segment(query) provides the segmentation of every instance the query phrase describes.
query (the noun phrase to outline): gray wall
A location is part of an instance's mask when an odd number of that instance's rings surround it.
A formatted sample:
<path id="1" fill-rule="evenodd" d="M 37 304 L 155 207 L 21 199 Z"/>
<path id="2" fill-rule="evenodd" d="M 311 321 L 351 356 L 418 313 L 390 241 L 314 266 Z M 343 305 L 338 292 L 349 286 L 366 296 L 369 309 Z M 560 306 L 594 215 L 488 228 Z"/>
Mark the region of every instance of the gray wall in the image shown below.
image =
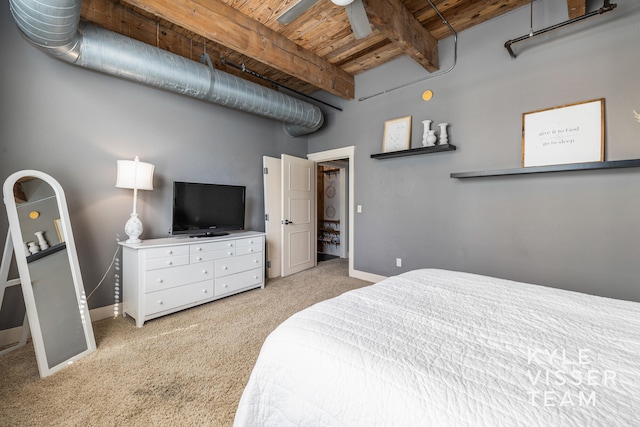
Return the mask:
<path id="1" fill-rule="evenodd" d="M 343 102 L 344 112 L 329 115 L 326 129 L 309 137 L 310 153 L 355 144 L 355 203 L 363 205 L 363 212 L 355 216 L 355 269 L 387 276 L 422 267 L 462 270 L 618 298 L 640 301 L 640 169 L 570 172 L 541 175 L 459 180 L 448 177 L 451 172 L 520 167 L 521 155 L 522 113 L 597 98 L 605 98 L 606 124 L 606 160 L 640 158 L 640 124 L 635 121 L 631 110 L 640 110 L 640 1 L 619 0 L 615 11 L 513 46 L 520 56 L 513 61 L 503 46 L 507 40 L 529 33 L 529 7 L 524 8 L 459 34 L 458 64 L 450 73 L 364 101 Z M 368 156 L 381 151 L 384 120 L 413 115 L 412 146 L 420 146 L 423 119 L 450 123 L 449 139 L 458 151 L 386 160 L 374 160 Z M 408 59 L 400 59 L 356 78 L 356 98 L 380 92 L 427 75 Z M 534 3 L 534 30 L 566 20 L 566 2 L 546 1 Z M 442 70 L 452 64 L 452 39 L 440 43 Z M 426 88 L 435 92 L 432 101 L 424 102 L 420 96 Z M 397 256 L 403 259 L 403 268 L 394 267 Z"/>
<path id="2" fill-rule="evenodd" d="M 90 293 L 107 269 L 131 209 L 132 191 L 115 188 L 116 159 L 140 158 L 156 165 L 155 191 L 139 193 L 139 213 L 145 225 L 144 239 L 165 236 L 170 224 L 171 181 L 182 180 L 245 184 L 249 195 L 247 227 L 263 230 L 261 156 L 284 153 L 299 155 L 355 144 L 355 199 L 364 212 L 355 216 L 355 268 L 376 274 L 391 275 L 414 268 L 431 267 L 469 271 L 614 297 L 640 301 L 640 262 L 640 173 L 639 169 L 480 179 L 462 181 L 449 178 L 451 172 L 518 167 L 521 153 L 521 113 L 601 97 L 606 98 L 606 159 L 640 158 L 640 125 L 633 120 L 632 109 L 640 110 L 640 3 L 630 0 L 619 0 L 615 11 L 515 47 L 521 55 L 512 61 L 503 47 L 505 41 L 529 32 L 528 7 L 459 34 L 459 62 L 451 73 L 365 101 L 347 102 L 324 96 L 345 109 L 342 113 L 330 110 L 325 129 L 307 138 L 286 138 L 279 123 L 80 69 L 50 58 L 26 43 L 18 34 L 6 6 L 0 9 L 0 98 L 0 181 L 20 169 L 39 169 L 55 177 L 66 191 L 85 287 Z M 413 115 L 413 146 L 420 145 L 423 119 L 450 122 L 450 142 L 459 146 L 456 152 L 387 160 L 370 160 L 369 155 L 381 151 L 384 120 Z M 357 98 L 426 76 L 421 68 L 404 57 L 356 78 Z M 535 29 L 567 19 L 562 2 L 535 2 Z M 90 301 L 91 308 L 113 304 L 113 272 Z M 5 301 L 0 329 L 19 325 L 22 315 L 6 314 L 6 309 L 20 305 L 14 293 Z M 442 69 L 452 64 L 452 42 L 450 38 L 440 44 Z M 429 103 L 421 100 L 423 90 L 433 89 L 435 96 Z M 4 238 L 7 228 L 6 215 L 0 215 L 0 233 Z M 395 268 L 395 257 L 403 258 L 403 268 Z"/>
<path id="3" fill-rule="evenodd" d="M 136 154 L 143 161 L 155 164 L 154 191 L 139 191 L 138 211 L 145 227 L 143 238 L 165 237 L 170 228 L 172 181 L 177 180 L 247 185 L 247 228 L 263 230 L 262 155 L 278 156 L 283 153 L 305 157 L 307 150 L 307 138 L 289 138 L 284 134 L 281 123 L 95 73 L 52 59 L 30 45 L 19 35 L 5 1 L 0 9 L 0 76 L 0 183 L 13 172 L 24 169 L 40 170 L 53 176 L 65 189 L 85 287 L 88 294 L 95 287 L 108 267 L 117 248 L 117 238 L 126 239 L 123 227 L 132 209 L 132 191 L 115 188 L 116 159 L 133 159 Z M 114 279 L 111 271 L 104 283 L 89 301 L 90 309 L 114 303 Z M 0 321 L 0 330 L 21 323 L 22 316 L 5 312 L 22 304 L 15 300 L 15 291 L 5 305 Z M 7 228 L 7 217 L 3 212 L 0 216 L 0 232 L 3 244 Z"/>

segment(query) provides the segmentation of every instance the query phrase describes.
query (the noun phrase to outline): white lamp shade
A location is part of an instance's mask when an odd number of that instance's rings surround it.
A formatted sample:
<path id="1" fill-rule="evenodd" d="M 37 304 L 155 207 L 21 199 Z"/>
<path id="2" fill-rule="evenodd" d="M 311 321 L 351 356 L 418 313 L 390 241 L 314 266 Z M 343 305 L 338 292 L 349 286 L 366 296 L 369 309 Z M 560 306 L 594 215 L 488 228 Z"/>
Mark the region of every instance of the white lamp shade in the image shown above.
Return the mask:
<path id="1" fill-rule="evenodd" d="M 332 2 L 333 3 L 339 6 L 346 6 L 352 3 L 355 0 L 331 0 Z"/>
<path id="2" fill-rule="evenodd" d="M 128 160 L 117 160 L 117 176 L 116 187 L 121 188 L 144 190 L 153 190 L 153 175 L 155 166 L 149 163 L 140 162 L 137 156 L 134 161 Z"/>

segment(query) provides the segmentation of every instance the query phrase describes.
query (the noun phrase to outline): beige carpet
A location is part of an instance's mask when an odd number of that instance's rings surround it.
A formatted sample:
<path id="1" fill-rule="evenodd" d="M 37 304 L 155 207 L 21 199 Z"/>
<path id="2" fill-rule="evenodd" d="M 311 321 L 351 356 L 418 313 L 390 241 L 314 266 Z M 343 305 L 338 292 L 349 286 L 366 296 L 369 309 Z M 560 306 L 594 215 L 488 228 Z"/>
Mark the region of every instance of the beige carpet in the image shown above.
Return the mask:
<path id="1" fill-rule="evenodd" d="M 104 426 L 228 426 L 232 424 L 236 407 L 264 339 L 277 325 L 296 312 L 315 303 L 370 283 L 347 277 L 347 261 L 339 259 L 320 263 L 316 268 L 287 277 L 269 281 L 264 290 L 253 290 L 148 322 L 141 328 L 136 328 L 132 318 L 107 319 L 93 323 L 98 351 L 46 379 L 39 379 L 32 343 L 0 358 L 0 426 L 56 426 L 79 425 Z"/>

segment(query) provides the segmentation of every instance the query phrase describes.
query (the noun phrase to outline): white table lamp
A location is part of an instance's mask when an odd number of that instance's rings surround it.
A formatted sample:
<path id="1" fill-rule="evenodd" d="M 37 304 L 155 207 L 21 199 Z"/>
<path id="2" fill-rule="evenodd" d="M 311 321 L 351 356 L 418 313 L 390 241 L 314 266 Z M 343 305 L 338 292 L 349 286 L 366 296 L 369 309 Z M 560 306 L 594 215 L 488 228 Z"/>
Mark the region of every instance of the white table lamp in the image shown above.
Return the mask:
<path id="1" fill-rule="evenodd" d="M 121 188 L 134 189 L 133 211 L 129 219 L 125 225 L 125 231 L 129 238 L 125 243 L 141 243 L 139 237 L 143 231 L 143 227 L 142 223 L 138 217 L 136 209 L 137 205 L 137 190 L 153 190 L 153 174 L 155 166 L 149 163 L 140 162 L 137 155 L 134 160 L 117 160 L 117 176 L 116 187 Z"/>

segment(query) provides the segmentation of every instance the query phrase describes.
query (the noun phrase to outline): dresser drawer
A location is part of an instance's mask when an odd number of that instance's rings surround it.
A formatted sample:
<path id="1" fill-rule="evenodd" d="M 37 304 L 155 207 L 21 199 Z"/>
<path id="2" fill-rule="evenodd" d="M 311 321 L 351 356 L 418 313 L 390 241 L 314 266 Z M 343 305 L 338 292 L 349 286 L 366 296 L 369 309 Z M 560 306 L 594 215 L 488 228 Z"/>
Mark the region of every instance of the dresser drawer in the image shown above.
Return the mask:
<path id="1" fill-rule="evenodd" d="M 238 245 L 236 248 L 236 255 L 242 255 L 255 253 L 262 252 L 263 245 L 261 243 L 251 244 L 253 245 L 242 246 Z"/>
<path id="2" fill-rule="evenodd" d="M 215 290 L 214 295 L 217 297 L 238 291 L 238 290 L 261 284 L 263 280 L 263 272 L 261 267 L 256 269 L 233 275 L 215 279 Z"/>
<path id="3" fill-rule="evenodd" d="M 208 242 L 195 244 L 190 246 L 190 253 L 195 254 L 212 251 L 217 251 L 227 249 L 231 249 L 235 248 L 235 241 L 223 241 L 219 242 Z"/>
<path id="4" fill-rule="evenodd" d="M 258 237 L 247 238 L 241 239 L 236 240 L 236 247 L 258 245 L 262 246 L 263 242 L 263 238 L 262 236 L 258 236 Z"/>
<path id="5" fill-rule="evenodd" d="M 243 255 L 221 260 L 215 260 L 215 277 L 220 277 L 229 275 L 253 269 L 258 267 L 262 267 L 263 263 L 263 253 L 262 252 L 254 254 Z"/>
<path id="6" fill-rule="evenodd" d="M 143 250 L 143 255 L 145 259 L 149 259 L 166 257 L 170 256 L 189 255 L 189 246 L 169 246 L 167 247 L 163 247 L 147 249 Z"/>
<path id="7" fill-rule="evenodd" d="M 213 298 L 213 293 L 214 289 L 213 280 L 208 280 L 192 284 L 150 293 L 145 295 L 145 314 L 148 316 L 156 313 L 174 309 L 184 305 L 196 303 L 203 300 Z"/>
<path id="8" fill-rule="evenodd" d="M 149 259 L 145 260 L 145 269 L 146 271 L 179 266 L 189 264 L 189 255 L 181 255 L 179 256 L 174 256 L 161 258 L 157 258 Z"/>
<path id="9" fill-rule="evenodd" d="M 148 293 L 164 289 L 176 287 L 213 278 L 213 261 L 181 266 L 171 268 L 154 270 L 146 272 L 145 283 L 145 292 Z"/>
<path id="10" fill-rule="evenodd" d="M 198 263 L 206 261 L 210 261 L 230 257 L 235 255 L 235 248 L 227 248 L 227 249 L 211 251 L 206 252 L 202 252 L 195 254 L 190 254 L 190 263 Z"/>

